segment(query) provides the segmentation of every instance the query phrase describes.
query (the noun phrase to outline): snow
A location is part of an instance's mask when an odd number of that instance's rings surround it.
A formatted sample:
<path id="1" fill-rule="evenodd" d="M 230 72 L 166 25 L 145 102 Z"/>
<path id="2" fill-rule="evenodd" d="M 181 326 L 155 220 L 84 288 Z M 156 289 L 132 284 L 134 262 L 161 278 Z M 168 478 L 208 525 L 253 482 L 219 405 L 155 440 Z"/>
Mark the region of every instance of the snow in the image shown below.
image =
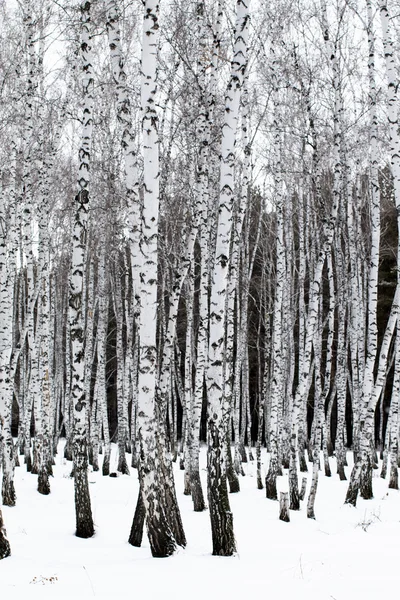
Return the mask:
<path id="1" fill-rule="evenodd" d="M 246 476 L 240 477 L 241 493 L 230 495 L 239 554 L 230 558 L 212 557 L 211 552 L 211 534 L 208 511 L 194 514 L 191 498 L 183 495 L 183 472 L 176 467 L 176 484 L 188 546 L 167 559 L 152 559 L 146 536 L 141 548 L 133 548 L 127 542 L 137 497 L 138 483 L 135 470 L 130 476 L 103 477 L 100 472 L 90 472 L 89 478 L 96 535 L 85 541 L 74 536 L 75 523 L 73 482 L 69 475 L 72 465 L 64 459 L 60 448 L 51 482 L 51 494 L 45 498 L 36 492 L 37 478 L 20 466 L 16 471 L 17 507 L 2 507 L 13 556 L 0 562 L 0 598 L 18 598 L 25 594 L 29 598 L 85 597 L 162 599 L 169 600 L 182 597 L 214 599 L 220 597 L 232 600 L 259 597 L 304 600 L 360 600 L 397 597 L 400 580 L 398 564 L 400 552 L 400 491 L 388 490 L 387 481 L 380 479 L 378 470 L 374 472 L 374 500 L 359 499 L 356 508 L 343 504 L 348 482 L 340 482 L 337 476 L 326 478 L 321 472 L 315 505 L 316 521 L 306 518 L 306 502 L 311 480 L 311 468 L 308 473 L 307 493 L 299 512 L 291 512 L 291 523 L 284 523 L 278 520 L 279 504 L 265 498 L 265 490 L 256 490 L 255 462 L 244 464 Z M 206 492 L 205 448 L 201 448 L 201 458 L 203 485 Z M 280 490 L 287 490 L 287 476 L 282 476 L 278 484 Z M 263 454 L 265 473 L 268 457 Z M 331 469 L 335 472 L 335 461 L 331 458 Z M 116 467 L 116 447 L 112 456 Z"/>

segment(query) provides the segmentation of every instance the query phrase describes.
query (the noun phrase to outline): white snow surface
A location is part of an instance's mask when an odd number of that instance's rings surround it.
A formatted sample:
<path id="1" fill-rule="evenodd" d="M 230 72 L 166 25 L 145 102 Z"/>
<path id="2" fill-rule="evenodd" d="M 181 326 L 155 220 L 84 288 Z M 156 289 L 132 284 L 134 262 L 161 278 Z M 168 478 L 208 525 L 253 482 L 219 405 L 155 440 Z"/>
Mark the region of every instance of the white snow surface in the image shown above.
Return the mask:
<path id="1" fill-rule="evenodd" d="M 49 497 L 42 496 L 36 491 L 37 477 L 27 473 L 23 464 L 16 469 L 17 506 L 12 508 L 1 507 L 12 551 L 12 557 L 0 561 L 0 598 L 88 598 L 92 597 L 172 600 L 182 598 L 213 600 L 218 597 L 233 600 L 248 598 L 267 598 L 283 600 L 360 600 L 396 598 L 400 588 L 400 491 L 388 490 L 388 482 L 379 478 L 379 471 L 374 472 L 374 499 L 366 501 L 359 497 L 356 508 L 343 504 L 348 482 L 340 482 L 335 472 L 335 460 L 331 458 L 332 478 L 326 478 L 321 471 L 315 505 L 316 520 L 307 519 L 306 504 L 311 481 L 311 467 L 307 475 L 307 493 L 299 512 L 290 511 L 291 523 L 278 521 L 279 503 L 265 498 L 265 490 L 257 490 L 255 462 L 244 463 L 245 476 L 240 478 L 241 492 L 230 495 L 238 552 L 233 558 L 212 557 L 211 533 L 208 511 L 197 513 L 193 511 L 191 498 L 183 495 L 183 473 L 176 464 L 175 477 L 178 497 L 188 546 L 167 559 L 152 559 L 146 534 L 141 548 L 133 548 L 127 543 L 137 498 L 138 484 L 136 471 L 132 469 L 130 476 L 103 477 L 101 471 L 88 473 L 96 533 L 92 539 L 78 539 L 74 534 L 75 521 L 73 480 L 69 476 L 72 464 L 63 458 L 63 448 L 60 444 Z M 206 494 L 206 449 L 202 447 L 201 462 L 203 483 Z M 287 474 L 278 481 L 279 490 L 287 491 Z M 263 451 L 263 475 L 267 471 L 268 457 Z M 112 467 L 116 468 L 116 450 L 114 446 Z"/>

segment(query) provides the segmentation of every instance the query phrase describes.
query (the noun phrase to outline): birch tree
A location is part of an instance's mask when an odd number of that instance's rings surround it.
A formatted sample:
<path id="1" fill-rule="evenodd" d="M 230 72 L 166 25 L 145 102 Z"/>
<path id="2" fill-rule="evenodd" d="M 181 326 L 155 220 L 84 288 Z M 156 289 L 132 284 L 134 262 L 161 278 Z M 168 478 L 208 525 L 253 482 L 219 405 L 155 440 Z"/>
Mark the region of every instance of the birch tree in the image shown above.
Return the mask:
<path id="1" fill-rule="evenodd" d="M 153 556 L 158 557 L 170 556 L 175 550 L 177 543 L 185 544 L 185 540 L 178 537 L 176 530 L 171 522 L 172 514 L 168 513 L 163 492 L 163 472 L 161 463 L 164 457 L 160 448 L 160 440 L 157 428 L 156 400 L 157 366 L 157 276 L 158 256 L 157 252 L 159 199 L 159 167 L 156 98 L 157 94 L 157 58 L 159 34 L 159 2 L 155 0 L 144 0 L 144 10 L 141 69 L 142 73 L 141 93 L 142 111 L 143 157 L 144 165 L 142 228 L 141 245 L 142 261 L 140 297 L 140 340 L 138 386 L 139 391 L 137 421 L 140 449 L 139 473 L 140 477 L 141 497 L 144 504 L 148 537 Z"/>
<path id="2" fill-rule="evenodd" d="M 87 415 L 89 399 L 85 397 L 84 364 L 84 339 L 83 284 L 85 273 L 85 256 L 89 199 L 91 142 L 93 122 L 94 87 L 91 44 L 91 3 L 87 1 L 81 4 L 81 37 L 83 100 L 81 143 L 79 153 L 78 193 L 75 199 L 75 209 L 72 246 L 72 256 L 69 283 L 69 318 L 71 345 L 71 388 L 73 411 L 73 453 L 76 520 L 76 533 L 78 537 L 88 538 L 93 536 L 94 530 L 88 481 Z"/>
<path id="3" fill-rule="evenodd" d="M 233 530 L 233 519 L 229 504 L 226 481 L 226 465 L 224 453 L 225 425 L 223 417 L 223 377 L 224 327 L 226 315 L 226 302 L 232 221 L 234 190 L 235 143 L 240 99 L 247 62 L 247 49 L 249 25 L 249 1 L 238 0 L 237 5 L 235 32 L 235 40 L 230 79 L 227 90 L 225 110 L 226 110 L 221 143 L 221 162 L 219 208 L 215 257 L 211 288 L 210 312 L 209 354 L 207 371 L 208 409 L 208 452 L 207 456 L 208 474 L 208 495 L 213 543 L 213 555 L 230 556 L 237 550 Z"/>
<path id="4" fill-rule="evenodd" d="M 375 409 L 380 396 L 382 374 L 386 367 L 382 365 L 380 359 L 373 391 L 371 387 L 371 372 L 374 355 L 376 334 L 374 329 L 375 293 L 377 274 L 376 264 L 379 256 L 377 237 L 379 233 L 379 193 L 377 176 L 376 119 L 375 107 L 376 97 L 374 71 L 374 41 L 372 27 L 372 8 L 367 1 L 369 48 L 370 111 L 371 117 L 371 160 L 372 216 L 373 220 L 372 227 L 372 251 L 369 290 L 369 313 L 370 323 L 368 333 L 368 339 L 366 369 L 363 404 L 360 419 L 359 446 L 359 453 L 353 469 L 349 486 L 346 497 L 346 502 L 355 505 L 359 489 L 362 497 L 366 499 L 372 498 L 373 494 L 372 485 L 372 452 L 374 441 L 374 421 Z M 386 75 L 388 86 L 387 106 L 390 141 L 390 152 L 394 191 L 395 204 L 399 215 L 400 199 L 400 139 L 398 133 L 398 113 L 397 92 L 393 53 L 393 45 L 389 23 L 389 15 L 386 1 L 382 0 L 379 5 L 380 11 L 385 59 Z M 397 283 L 396 292 L 392 307 L 393 318 L 389 318 L 381 349 L 380 357 L 387 358 L 385 340 L 390 340 L 395 322 L 398 317 L 398 307 L 396 299 L 399 287 L 399 271 L 397 271 Z M 397 269 L 399 268 L 400 252 L 398 245 L 397 254 Z M 397 374 L 395 374 L 395 385 L 393 389 L 394 395 L 397 384 Z M 397 224 L 399 233 L 400 223 L 398 215 Z M 394 402 L 394 414 L 398 410 Z"/>

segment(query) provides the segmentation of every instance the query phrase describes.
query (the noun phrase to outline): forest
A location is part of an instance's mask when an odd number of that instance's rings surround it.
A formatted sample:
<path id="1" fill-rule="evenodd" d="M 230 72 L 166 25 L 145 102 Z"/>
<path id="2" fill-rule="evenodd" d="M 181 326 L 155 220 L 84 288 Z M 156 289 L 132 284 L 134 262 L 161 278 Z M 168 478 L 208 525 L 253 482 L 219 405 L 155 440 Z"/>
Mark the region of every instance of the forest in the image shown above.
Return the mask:
<path id="1" fill-rule="evenodd" d="M 385 480 L 389 489 L 398 490 L 400 365 L 399 273 L 400 181 L 400 1 L 394 0 L 8 0 L 0 2 L 0 459 L 3 507 L 17 506 L 16 468 L 36 477 L 38 494 L 51 495 L 55 458 L 61 447 L 73 480 L 77 538 L 91 538 L 97 529 L 92 512 L 89 473 L 100 471 L 104 477 L 128 476 L 140 480 L 131 528 L 125 535 L 132 546 L 140 546 L 146 533 L 153 557 L 168 557 L 187 544 L 176 487 L 176 464 L 195 512 L 208 511 L 213 555 L 229 557 L 237 552 L 231 497 L 240 492 L 246 463 L 255 461 L 255 487 L 278 507 L 283 521 L 305 501 L 307 518 L 316 519 L 315 503 L 322 477 L 347 481 L 342 503 L 355 507 L 359 498 L 373 499 L 376 475 Z M 12 554 L 13 541 L 7 534 L 4 508 L 0 512 L 0 560 Z M 206 446 L 206 487 L 200 476 L 200 450 Z M 307 495 L 300 479 L 308 471 L 310 483 Z M 278 479 L 287 478 L 288 492 L 279 492 Z M 118 454 L 115 467 L 110 455 L 114 445 Z"/>

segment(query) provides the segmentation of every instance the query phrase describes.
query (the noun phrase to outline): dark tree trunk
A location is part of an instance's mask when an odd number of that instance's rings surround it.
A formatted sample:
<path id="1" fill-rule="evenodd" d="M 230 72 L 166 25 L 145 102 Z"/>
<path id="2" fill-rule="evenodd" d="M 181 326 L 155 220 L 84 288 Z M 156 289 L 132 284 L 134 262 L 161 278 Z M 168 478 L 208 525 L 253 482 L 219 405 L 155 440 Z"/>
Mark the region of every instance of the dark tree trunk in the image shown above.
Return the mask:
<path id="1" fill-rule="evenodd" d="M 361 467 L 360 463 L 356 463 L 353 468 L 353 470 L 351 474 L 350 481 L 346 496 L 345 503 L 350 505 L 356 506 L 357 499 L 360 485 L 360 473 Z"/>
<path id="2" fill-rule="evenodd" d="M 261 474 L 261 441 L 257 440 L 256 448 L 256 452 L 257 472 L 257 489 L 263 489 L 263 484 Z"/>
<path id="3" fill-rule="evenodd" d="M 291 437 L 290 448 L 289 478 L 290 510 L 300 510 L 297 470 L 296 457 L 296 446 L 295 448 L 296 437 L 294 433 Z"/>
<path id="4" fill-rule="evenodd" d="M 328 454 L 327 452 L 325 453 L 324 451 L 324 466 L 325 476 L 327 477 L 331 477 L 331 471 Z"/>
<path id="5" fill-rule="evenodd" d="M 130 475 L 130 473 L 125 454 L 125 444 L 123 444 L 124 448 L 124 451 L 121 451 L 119 455 L 117 471 L 125 475 Z"/>
<path id="6" fill-rule="evenodd" d="M 0 560 L 7 557 L 11 555 L 11 552 L 10 545 L 7 539 L 1 510 L 0 511 Z"/>
<path id="7" fill-rule="evenodd" d="M 344 466 L 342 463 L 338 462 L 337 467 L 337 474 L 338 474 L 341 481 L 343 481 L 347 480 L 347 478 L 344 470 Z"/>
<path id="8" fill-rule="evenodd" d="M 289 496 L 287 492 L 281 492 L 280 497 L 280 510 L 279 519 L 285 522 L 290 522 L 289 501 Z"/>
<path id="9" fill-rule="evenodd" d="M 373 499 L 372 480 L 372 466 L 371 461 L 369 455 L 362 463 L 360 479 L 360 494 L 363 499 Z"/>
<path id="10" fill-rule="evenodd" d="M 223 470 L 223 448 L 220 442 L 219 431 L 211 419 L 209 422 L 209 438 L 207 461 L 208 465 L 208 496 L 210 515 L 212 533 L 213 555 L 222 556 L 232 556 L 236 551 L 236 545 L 233 527 L 233 517 L 230 507 L 226 480 L 226 476 Z"/>
<path id="11" fill-rule="evenodd" d="M 380 477 L 384 479 L 386 478 L 387 473 L 387 469 L 388 453 L 386 447 L 383 452 L 382 465 L 382 467 Z"/>
<path id="12" fill-rule="evenodd" d="M 308 472 L 308 468 L 307 463 L 305 456 L 305 450 L 303 446 L 300 450 L 299 448 L 299 458 L 300 472 Z"/>
<path id="13" fill-rule="evenodd" d="M 38 492 L 43 495 L 49 495 L 50 493 L 50 489 L 49 476 L 48 471 L 46 467 L 42 467 L 39 472 L 38 477 Z"/>
<path id="14" fill-rule="evenodd" d="M 306 491 L 307 479 L 306 477 L 303 477 L 302 480 L 301 490 L 300 491 L 299 498 L 301 501 L 304 500 Z"/>
<path id="15" fill-rule="evenodd" d="M 204 511 L 206 507 L 203 494 L 200 477 L 200 474 L 198 470 L 193 469 L 191 472 L 191 488 L 193 504 L 195 512 L 200 512 Z"/>
<path id="16" fill-rule="evenodd" d="M 14 482 L 12 480 L 7 474 L 3 473 L 2 492 L 2 501 L 4 506 L 14 507 L 16 504 L 16 495 L 14 486 Z"/>
<path id="17" fill-rule="evenodd" d="M 278 499 L 277 490 L 277 483 L 278 467 L 276 459 L 271 458 L 268 472 L 266 478 L 265 477 L 266 497 L 269 499 L 276 500 Z"/>
<path id="18" fill-rule="evenodd" d="M 110 453 L 108 449 L 106 449 L 104 455 L 104 457 L 102 467 L 102 475 L 105 476 L 109 476 L 110 472 Z"/>
<path id="19" fill-rule="evenodd" d="M 235 470 L 233 462 L 230 442 L 228 435 L 227 439 L 226 448 L 227 472 L 227 477 L 229 485 L 229 489 L 230 493 L 238 493 L 240 490 L 240 484 L 239 480 L 238 475 Z"/>
<path id="20" fill-rule="evenodd" d="M 163 476 L 161 488 L 164 492 L 165 498 L 165 508 L 175 541 L 179 546 L 184 547 L 186 546 L 186 540 L 175 490 L 173 471 L 172 461 L 168 459 L 163 449 L 166 448 L 166 440 L 164 435 L 163 443 L 164 447 L 161 443 L 158 450 L 161 458 L 163 470 Z"/>
<path id="21" fill-rule="evenodd" d="M 137 502 L 131 529 L 130 534 L 128 541 L 131 545 L 136 547 L 140 547 L 142 542 L 145 517 L 145 507 L 144 505 L 141 491 L 139 491 Z"/>
<path id="22" fill-rule="evenodd" d="M 388 488 L 397 490 L 399 489 L 398 482 L 398 469 L 396 464 L 392 464 L 391 467 L 390 474 L 390 478 Z"/>
<path id="23" fill-rule="evenodd" d="M 88 481 L 88 466 L 87 447 L 86 440 L 78 439 L 74 441 L 74 476 L 75 498 L 76 522 L 76 537 L 89 538 L 94 535 L 94 527 L 92 515 Z"/>

